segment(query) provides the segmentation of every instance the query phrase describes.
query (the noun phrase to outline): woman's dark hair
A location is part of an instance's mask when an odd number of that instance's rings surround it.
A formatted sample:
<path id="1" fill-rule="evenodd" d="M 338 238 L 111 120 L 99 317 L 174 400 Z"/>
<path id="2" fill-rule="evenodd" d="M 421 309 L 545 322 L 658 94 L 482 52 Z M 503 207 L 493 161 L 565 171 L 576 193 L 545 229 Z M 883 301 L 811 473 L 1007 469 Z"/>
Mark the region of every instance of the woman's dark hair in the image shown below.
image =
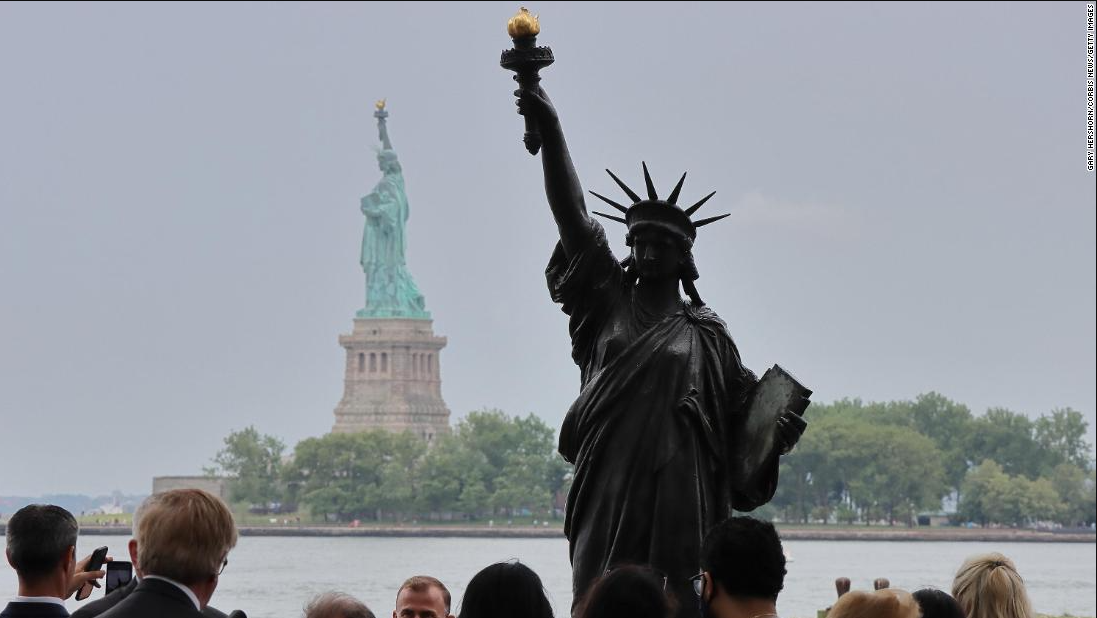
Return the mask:
<path id="1" fill-rule="evenodd" d="M 528 567 L 518 562 L 503 562 L 490 565 L 479 572 L 471 579 L 462 598 L 459 618 L 508 618 L 512 616 L 522 616 L 530 618 L 553 618 L 553 613 L 539 576 Z"/>
<path id="2" fill-rule="evenodd" d="M 664 590 L 666 580 L 646 567 L 629 565 L 616 568 L 594 582 L 583 600 L 577 615 L 580 618 L 667 618 L 673 614 L 675 604 Z"/>
<path id="3" fill-rule="evenodd" d="M 959 603 L 951 596 L 943 591 L 930 588 L 926 588 L 914 592 L 912 596 L 914 597 L 921 609 L 923 618 L 966 618 L 963 610 Z"/>

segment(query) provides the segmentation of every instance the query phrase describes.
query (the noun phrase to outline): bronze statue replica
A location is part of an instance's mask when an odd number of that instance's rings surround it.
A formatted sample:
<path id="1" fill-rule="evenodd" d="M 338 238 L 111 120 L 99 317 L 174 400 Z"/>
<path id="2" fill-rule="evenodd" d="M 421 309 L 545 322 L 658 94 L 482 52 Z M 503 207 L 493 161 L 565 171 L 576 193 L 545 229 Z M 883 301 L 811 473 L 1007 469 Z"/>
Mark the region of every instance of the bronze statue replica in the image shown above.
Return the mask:
<path id="1" fill-rule="evenodd" d="M 593 213 L 627 226 L 626 239 L 631 254 L 619 263 L 610 250 L 602 226 L 591 217 L 556 112 L 544 90 L 515 55 L 539 53 L 530 40 L 539 30 L 534 16 L 519 14 L 527 26 L 509 29 L 517 44 L 503 54 L 502 66 L 518 71 L 517 109 L 526 119 L 528 150 L 531 127 L 539 139 L 547 199 L 561 236 L 545 271 L 550 294 L 568 316 L 573 359 L 581 370 L 582 390 L 563 421 L 558 450 L 576 469 L 567 501 L 565 531 L 570 544 L 575 602 L 579 601 L 594 580 L 616 566 L 628 563 L 646 564 L 667 576 L 666 588 L 678 598 L 679 616 L 697 615 L 690 578 L 699 572 L 699 552 L 704 533 L 736 510 L 749 511 L 769 501 L 776 488 L 779 457 L 793 447 L 807 425 L 801 416 L 811 394 L 776 366 L 760 381 L 743 363 L 724 322 L 702 300 L 695 285 L 698 275 L 691 250 L 699 229 L 728 215 L 693 220 L 691 216 L 712 197 L 711 193 L 685 209 L 678 205 L 686 175 L 661 199 L 644 164 L 645 197 L 608 172 L 630 201 L 624 205 L 590 191 L 619 214 Z M 681 299 L 679 285 L 689 299 Z"/>

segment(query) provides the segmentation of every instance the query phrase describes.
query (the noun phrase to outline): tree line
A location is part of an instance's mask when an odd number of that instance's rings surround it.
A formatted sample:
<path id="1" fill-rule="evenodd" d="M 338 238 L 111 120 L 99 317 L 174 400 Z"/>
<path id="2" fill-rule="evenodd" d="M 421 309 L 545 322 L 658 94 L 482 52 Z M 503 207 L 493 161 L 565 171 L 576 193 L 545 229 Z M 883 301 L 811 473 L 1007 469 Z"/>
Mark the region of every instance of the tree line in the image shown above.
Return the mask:
<path id="1" fill-rule="evenodd" d="M 285 444 L 250 427 L 230 434 L 208 473 L 229 475 L 230 500 L 260 508 L 304 506 L 315 518 L 329 521 L 426 519 L 431 520 L 472 520 L 503 516 L 528 515 L 540 518 L 555 517 L 555 497 L 565 486 L 572 468 L 556 452 L 554 430 L 533 414 L 515 418 L 495 409 L 469 413 L 448 433 L 436 436 L 430 448 L 422 438 L 413 434 L 375 430 L 356 433 L 335 433 L 303 440 L 296 445 L 291 457 L 284 457 Z"/>
<path id="2" fill-rule="evenodd" d="M 1060 408 L 1033 420 L 1022 414 L 996 407 L 977 417 L 967 407 L 933 392 L 909 401 L 866 403 L 852 398 L 808 407 L 809 428 L 793 452 L 782 459 L 777 494 L 755 515 L 787 522 L 914 524 L 919 513 L 941 511 L 943 503 L 954 506 L 953 523 L 1022 526 L 1048 522 L 1070 527 L 1092 525 L 1097 518 L 1094 464 L 1086 437 L 1088 426 L 1080 412 Z M 230 433 L 208 472 L 230 476 L 230 499 L 259 509 L 304 508 L 316 519 L 331 521 L 370 520 L 473 520 L 504 516 L 556 517 L 558 497 L 566 493 L 572 468 L 556 452 L 555 431 L 533 414 L 518 418 L 495 409 L 469 413 L 448 433 L 436 437 L 432 447 L 411 433 L 398 434 L 380 430 L 349 434 L 333 434 L 302 440 L 289 455 L 283 442 L 252 427 Z"/>
<path id="3" fill-rule="evenodd" d="M 782 460 L 777 496 L 766 508 L 769 515 L 799 523 L 860 523 L 879 522 L 913 525 L 919 512 L 941 512 L 943 501 L 956 506 L 952 523 L 1019 526 L 1050 523 L 1071 527 L 1092 525 L 1097 517 L 1094 465 L 1086 438 L 1088 425 L 1079 411 L 1060 408 L 1033 420 L 1023 414 L 996 407 L 975 417 L 967 407 L 936 393 L 927 393 L 912 400 L 869 404 L 852 398 L 808 407 L 809 428 L 793 452 Z"/>

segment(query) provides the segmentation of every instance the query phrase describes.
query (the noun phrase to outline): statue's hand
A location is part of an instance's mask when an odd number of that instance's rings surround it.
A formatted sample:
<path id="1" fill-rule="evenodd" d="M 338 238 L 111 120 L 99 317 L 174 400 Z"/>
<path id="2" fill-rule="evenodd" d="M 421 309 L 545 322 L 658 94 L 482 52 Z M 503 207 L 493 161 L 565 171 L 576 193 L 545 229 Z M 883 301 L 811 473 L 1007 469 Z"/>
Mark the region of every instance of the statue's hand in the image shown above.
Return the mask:
<path id="1" fill-rule="evenodd" d="M 801 416 L 792 411 L 786 410 L 777 420 L 777 433 L 781 448 L 780 453 L 782 455 L 789 453 L 799 440 L 806 428 L 807 423 Z"/>
<path id="2" fill-rule="evenodd" d="M 547 95 L 542 87 L 538 86 L 532 89 L 516 89 L 513 94 L 518 98 L 515 102 L 518 109 L 517 114 L 533 117 L 542 129 L 558 127 L 559 123 L 558 115 Z"/>

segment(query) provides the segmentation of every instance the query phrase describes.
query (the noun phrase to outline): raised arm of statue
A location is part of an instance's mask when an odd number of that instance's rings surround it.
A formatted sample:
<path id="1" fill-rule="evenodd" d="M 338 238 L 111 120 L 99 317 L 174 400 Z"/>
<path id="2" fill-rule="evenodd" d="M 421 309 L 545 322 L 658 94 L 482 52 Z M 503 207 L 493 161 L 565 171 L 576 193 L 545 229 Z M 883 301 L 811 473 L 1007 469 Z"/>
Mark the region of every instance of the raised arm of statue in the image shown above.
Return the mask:
<path id="1" fill-rule="evenodd" d="M 391 150 L 393 149 L 387 129 L 387 124 L 384 116 L 378 117 L 378 122 L 379 138 L 382 144 L 382 148 L 385 150 Z"/>
<path id="2" fill-rule="evenodd" d="M 582 188 L 568 150 L 558 116 L 545 91 L 539 86 L 531 90 L 522 89 L 516 90 L 518 113 L 523 115 L 532 114 L 537 118 L 544 143 L 541 150 L 546 195 L 558 229 L 564 251 L 569 258 L 581 249 L 589 239 L 590 226 Z"/>
<path id="3" fill-rule="evenodd" d="M 379 135 L 379 141 L 381 141 L 383 150 L 392 150 L 392 146 L 387 129 L 387 118 L 389 114 L 386 108 L 386 99 L 381 99 L 376 102 L 374 116 L 377 120 Z"/>

